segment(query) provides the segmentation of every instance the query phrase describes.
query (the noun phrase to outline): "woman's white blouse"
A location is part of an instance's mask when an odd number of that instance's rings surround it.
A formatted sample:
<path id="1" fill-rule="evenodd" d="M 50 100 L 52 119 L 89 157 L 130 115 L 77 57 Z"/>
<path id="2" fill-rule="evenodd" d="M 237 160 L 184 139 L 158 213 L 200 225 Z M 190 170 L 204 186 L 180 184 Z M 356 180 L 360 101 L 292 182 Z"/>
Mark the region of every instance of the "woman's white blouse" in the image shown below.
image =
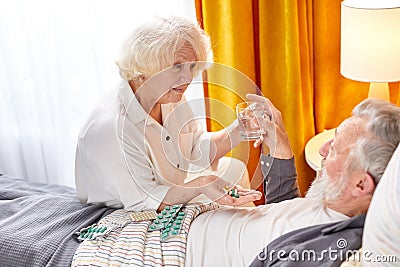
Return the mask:
<path id="1" fill-rule="evenodd" d="M 97 106 L 88 119 L 80 133 L 77 146 L 75 168 L 75 177 L 78 196 L 81 201 L 88 203 L 100 203 L 113 207 L 136 211 L 152 209 L 157 209 L 172 184 L 182 184 L 187 174 L 189 162 L 207 168 L 209 164 L 210 134 L 205 131 L 199 121 L 194 116 L 189 104 L 183 99 L 178 103 L 173 103 L 162 105 L 163 127 L 145 112 L 133 93 L 127 81 L 123 80 L 119 84 L 118 89 L 110 92 Z"/>

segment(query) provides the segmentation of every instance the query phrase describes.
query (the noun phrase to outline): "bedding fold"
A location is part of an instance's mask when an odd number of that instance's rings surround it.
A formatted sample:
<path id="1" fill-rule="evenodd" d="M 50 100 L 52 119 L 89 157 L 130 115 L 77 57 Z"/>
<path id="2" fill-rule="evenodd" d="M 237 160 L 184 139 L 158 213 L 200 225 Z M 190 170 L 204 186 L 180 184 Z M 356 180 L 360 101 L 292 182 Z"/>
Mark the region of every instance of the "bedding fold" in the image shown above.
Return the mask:
<path id="1" fill-rule="evenodd" d="M 75 190 L 70 187 L 33 182 L 1 174 L 0 179 L 0 266 L 5 267 L 66 266 L 70 266 L 75 252 L 79 244 L 74 233 L 96 222 L 114 210 L 103 206 L 82 204 L 77 198 Z"/>

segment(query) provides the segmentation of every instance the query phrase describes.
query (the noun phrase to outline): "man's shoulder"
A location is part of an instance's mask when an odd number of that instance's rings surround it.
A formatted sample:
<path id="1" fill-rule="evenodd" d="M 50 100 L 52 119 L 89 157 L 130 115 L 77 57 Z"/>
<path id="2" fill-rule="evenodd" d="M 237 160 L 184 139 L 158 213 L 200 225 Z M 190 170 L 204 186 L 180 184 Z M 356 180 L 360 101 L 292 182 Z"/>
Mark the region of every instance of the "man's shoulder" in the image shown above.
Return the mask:
<path id="1" fill-rule="evenodd" d="M 256 257 L 251 265 L 252 267 L 263 266 L 289 266 L 288 264 L 299 266 L 320 266 L 324 265 L 335 266 L 339 264 L 343 259 L 337 257 L 340 255 L 349 255 L 348 252 L 354 251 L 360 248 L 365 219 L 365 215 L 358 215 L 360 216 L 350 218 L 346 220 L 329 223 L 314 225 L 289 232 L 272 241 L 261 253 Z M 306 256 L 309 258 L 292 258 L 294 251 L 297 255 Z M 281 251 L 277 258 L 276 254 L 269 253 L 277 251 Z"/>

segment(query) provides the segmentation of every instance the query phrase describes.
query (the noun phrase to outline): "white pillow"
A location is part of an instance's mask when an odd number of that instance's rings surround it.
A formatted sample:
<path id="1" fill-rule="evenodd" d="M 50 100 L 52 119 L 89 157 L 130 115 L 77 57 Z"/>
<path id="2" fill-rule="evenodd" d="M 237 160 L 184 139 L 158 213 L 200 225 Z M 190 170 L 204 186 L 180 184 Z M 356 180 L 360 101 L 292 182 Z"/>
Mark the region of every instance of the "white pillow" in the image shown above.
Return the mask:
<path id="1" fill-rule="evenodd" d="M 366 218 L 363 236 L 363 245 L 362 266 L 399 266 L 400 262 L 400 173 L 400 145 L 394 153 L 374 193 Z"/>

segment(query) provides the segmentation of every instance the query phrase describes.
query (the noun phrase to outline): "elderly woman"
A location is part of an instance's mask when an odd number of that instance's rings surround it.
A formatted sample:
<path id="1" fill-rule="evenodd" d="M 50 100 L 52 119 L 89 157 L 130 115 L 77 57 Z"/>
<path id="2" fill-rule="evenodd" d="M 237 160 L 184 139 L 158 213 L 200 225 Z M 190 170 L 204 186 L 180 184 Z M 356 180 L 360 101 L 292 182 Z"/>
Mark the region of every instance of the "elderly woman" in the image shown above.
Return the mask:
<path id="1" fill-rule="evenodd" d="M 77 146 L 75 170 L 78 196 L 83 202 L 104 204 L 108 206 L 135 211 L 161 209 L 167 205 L 185 203 L 202 194 L 221 204 L 240 205 L 259 199 L 262 194 L 254 190 L 244 189 L 215 175 L 201 175 L 185 181 L 190 165 L 203 166 L 204 170 L 217 161 L 241 141 L 237 124 L 233 124 L 226 129 L 212 133 L 206 132 L 195 118 L 189 104 L 185 101 L 184 93 L 194 77 L 201 72 L 212 59 L 209 37 L 196 25 L 182 18 L 171 19 L 158 19 L 139 28 L 130 35 L 123 45 L 117 62 L 122 80 L 97 106 L 87 121 L 80 134 Z M 221 189 L 236 187 L 239 198 L 234 198 Z"/>

